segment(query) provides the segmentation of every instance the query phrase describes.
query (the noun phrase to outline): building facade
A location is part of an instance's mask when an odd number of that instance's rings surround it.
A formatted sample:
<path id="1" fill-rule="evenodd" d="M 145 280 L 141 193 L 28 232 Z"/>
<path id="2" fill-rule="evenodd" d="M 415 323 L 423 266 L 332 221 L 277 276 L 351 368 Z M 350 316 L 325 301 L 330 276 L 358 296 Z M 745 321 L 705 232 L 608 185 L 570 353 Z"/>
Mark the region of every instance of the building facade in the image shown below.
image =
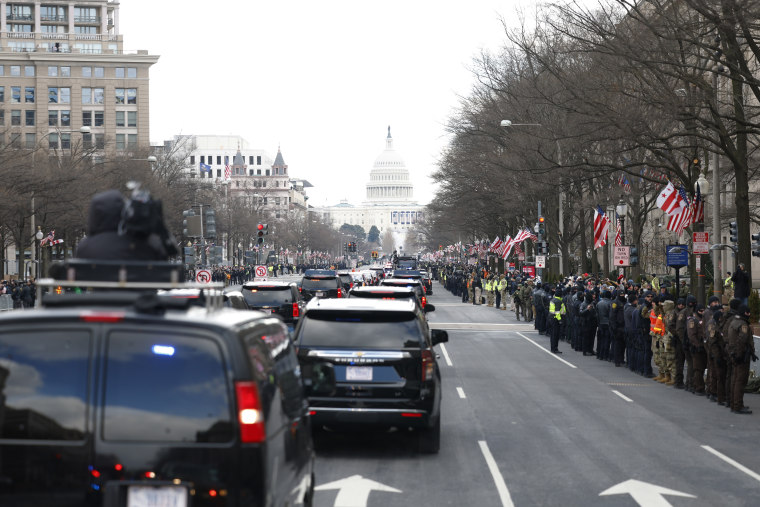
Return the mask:
<path id="1" fill-rule="evenodd" d="M 385 148 L 375 160 L 369 175 L 369 180 L 366 185 L 366 197 L 363 203 L 355 205 L 345 200 L 334 206 L 315 208 L 314 212 L 326 222 L 337 228 L 344 224 L 357 225 L 362 226 L 367 233 L 372 226 L 377 226 L 382 236 L 388 230 L 399 234 L 413 227 L 424 219 L 425 207 L 414 200 L 414 193 L 409 171 L 402 157 L 394 148 L 389 126 Z"/>
<path id="2" fill-rule="evenodd" d="M 0 126 L 3 142 L 27 149 L 39 148 L 68 149 L 74 144 L 81 142 L 87 147 L 94 145 L 99 149 L 126 152 L 149 146 L 149 69 L 159 58 L 143 50 L 126 52 L 119 29 L 119 3 L 105 0 L 69 1 L 19 1 L 0 3 Z"/>

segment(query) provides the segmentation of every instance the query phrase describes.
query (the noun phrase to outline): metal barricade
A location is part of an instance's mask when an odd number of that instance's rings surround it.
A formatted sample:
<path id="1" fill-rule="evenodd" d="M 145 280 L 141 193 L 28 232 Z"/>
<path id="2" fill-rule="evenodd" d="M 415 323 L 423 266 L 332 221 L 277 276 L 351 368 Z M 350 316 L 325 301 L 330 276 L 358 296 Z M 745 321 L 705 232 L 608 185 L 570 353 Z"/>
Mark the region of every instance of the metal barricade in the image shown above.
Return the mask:
<path id="1" fill-rule="evenodd" d="M 13 303 L 12 296 L 9 294 L 3 294 L 1 295 L 0 296 L 0 311 L 5 311 L 14 309 L 13 308 Z"/>

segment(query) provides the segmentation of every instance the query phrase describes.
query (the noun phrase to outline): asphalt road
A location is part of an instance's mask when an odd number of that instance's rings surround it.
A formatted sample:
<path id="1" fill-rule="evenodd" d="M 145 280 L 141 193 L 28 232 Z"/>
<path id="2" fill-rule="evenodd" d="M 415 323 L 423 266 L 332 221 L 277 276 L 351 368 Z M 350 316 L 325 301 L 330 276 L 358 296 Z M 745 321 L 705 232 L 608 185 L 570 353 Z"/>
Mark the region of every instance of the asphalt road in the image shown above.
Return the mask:
<path id="1" fill-rule="evenodd" d="M 760 492 L 760 395 L 745 395 L 745 403 L 756 411 L 751 415 L 736 415 L 706 399 L 656 383 L 610 363 L 583 356 L 561 341 L 562 356 L 548 353 L 548 337 L 538 335 L 530 324 L 516 321 L 513 313 L 486 307 L 463 304 L 436 283 L 430 300 L 437 310 L 429 315 L 432 326 L 449 330 L 449 343 L 439 347 L 443 384 L 441 452 L 436 455 L 417 454 L 413 434 L 394 432 L 321 433 L 317 435 L 316 506 L 436 506 L 441 505 L 468 506 L 607 506 L 712 506 L 757 505 Z"/>

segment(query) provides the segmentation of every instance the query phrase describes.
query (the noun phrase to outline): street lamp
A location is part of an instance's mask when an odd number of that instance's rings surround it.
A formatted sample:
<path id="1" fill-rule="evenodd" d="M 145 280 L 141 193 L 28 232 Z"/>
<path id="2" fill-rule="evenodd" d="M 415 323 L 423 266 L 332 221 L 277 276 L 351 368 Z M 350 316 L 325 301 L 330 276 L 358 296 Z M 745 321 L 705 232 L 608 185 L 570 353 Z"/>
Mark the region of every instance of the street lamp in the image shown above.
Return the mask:
<path id="1" fill-rule="evenodd" d="M 699 190 L 703 203 L 710 189 L 709 183 L 701 170 L 698 178 L 694 185 L 695 193 Z M 704 305 L 705 301 L 705 294 L 704 285 L 705 283 L 704 270 L 700 269 L 698 276 L 698 291 L 697 298 L 699 303 Z M 695 225 L 694 232 L 704 232 L 704 220 L 702 217 Z M 713 272 L 715 276 L 715 266 L 713 266 Z M 701 254 L 698 254 L 701 261 Z M 699 161 L 696 159 L 695 163 Z"/>
<path id="2" fill-rule="evenodd" d="M 628 211 L 626 202 L 623 199 L 622 194 L 616 207 L 616 211 L 617 215 L 620 220 L 621 236 L 621 241 L 623 244 L 625 243 L 624 226 L 625 217 Z"/>
<path id="3" fill-rule="evenodd" d="M 41 242 L 44 236 L 43 232 L 42 232 L 40 227 L 38 225 L 38 229 L 35 235 L 37 241 L 38 259 L 38 266 L 35 270 L 35 279 L 39 278 L 42 271 L 42 259 Z"/>

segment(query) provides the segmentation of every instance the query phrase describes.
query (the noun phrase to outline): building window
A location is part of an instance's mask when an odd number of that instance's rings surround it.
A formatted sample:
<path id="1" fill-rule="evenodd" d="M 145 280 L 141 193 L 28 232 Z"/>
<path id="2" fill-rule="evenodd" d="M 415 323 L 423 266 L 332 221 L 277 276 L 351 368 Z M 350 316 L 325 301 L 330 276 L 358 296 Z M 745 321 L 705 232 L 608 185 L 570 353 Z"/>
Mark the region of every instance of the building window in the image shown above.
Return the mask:
<path id="1" fill-rule="evenodd" d="M 56 66 L 48 66 L 48 76 L 51 77 L 57 77 L 58 75 L 58 67 Z"/>
<path id="2" fill-rule="evenodd" d="M 115 90 L 115 94 L 116 104 L 124 104 L 125 102 L 125 89 L 123 88 L 116 88 Z"/>
<path id="3" fill-rule="evenodd" d="M 69 66 L 61 66 L 60 69 L 60 73 L 61 77 L 70 77 L 71 75 L 71 67 Z"/>
<path id="4" fill-rule="evenodd" d="M 115 77 L 118 78 L 124 78 L 125 76 L 125 68 L 123 67 L 116 67 L 115 70 Z"/>
<path id="5" fill-rule="evenodd" d="M 217 165 L 221 165 L 222 161 L 221 160 L 221 156 L 218 155 L 217 158 Z"/>
<path id="6" fill-rule="evenodd" d="M 135 88 L 128 88 L 127 91 L 127 103 L 130 104 L 137 104 L 137 89 Z"/>
<path id="7" fill-rule="evenodd" d="M 50 133 L 48 136 L 49 148 L 55 150 L 59 148 L 58 135 L 57 133 Z"/>
<path id="8" fill-rule="evenodd" d="M 59 118 L 57 110 L 49 110 L 48 117 L 48 126 L 52 126 L 54 127 L 58 126 L 58 118 Z"/>
<path id="9" fill-rule="evenodd" d="M 14 65 L 10 66 L 10 75 L 13 77 L 20 76 L 21 74 L 21 67 L 17 65 Z"/>
<path id="10" fill-rule="evenodd" d="M 49 87 L 49 94 L 48 92 L 49 99 L 49 103 L 57 103 L 66 104 L 70 103 L 71 89 L 67 87 L 65 88 Z"/>
<path id="11" fill-rule="evenodd" d="M 69 110 L 61 110 L 60 113 L 61 122 L 61 126 L 67 127 L 71 126 L 71 120 L 70 122 L 71 115 Z"/>
<path id="12" fill-rule="evenodd" d="M 266 176 L 270 176 L 270 169 L 266 169 L 265 174 Z"/>
<path id="13" fill-rule="evenodd" d="M 25 66 L 24 69 L 24 73 L 25 77 L 34 77 L 35 75 L 35 66 Z"/>
<path id="14" fill-rule="evenodd" d="M 105 138 L 104 134 L 94 134 L 95 141 L 95 145 L 96 149 L 104 149 L 105 145 Z"/>
<path id="15" fill-rule="evenodd" d="M 25 139 L 26 149 L 34 149 L 36 146 L 36 135 L 33 133 L 26 133 L 25 135 Z"/>
<path id="16" fill-rule="evenodd" d="M 135 111 L 128 111 L 127 114 L 127 126 L 130 127 L 137 127 L 137 112 Z"/>
<path id="17" fill-rule="evenodd" d="M 74 19 L 76 23 L 95 23 L 99 22 L 99 18 L 97 14 L 97 8 L 91 7 L 74 7 Z"/>
<path id="18" fill-rule="evenodd" d="M 104 125 L 104 111 L 94 111 L 94 126 L 96 127 L 100 127 Z"/>
<path id="19" fill-rule="evenodd" d="M 40 10 L 41 16 L 41 21 L 56 21 L 63 22 L 67 21 L 67 8 L 62 6 L 41 6 Z"/>
<path id="20" fill-rule="evenodd" d="M 261 165 L 261 156 L 257 156 L 257 160 L 256 165 Z"/>
<path id="21" fill-rule="evenodd" d="M 125 148 L 125 134 L 116 134 L 115 137 L 116 145 L 116 149 L 119 150 L 124 150 Z"/>
<path id="22" fill-rule="evenodd" d="M 200 156 L 200 163 L 204 164 L 205 162 L 205 156 Z"/>
<path id="23" fill-rule="evenodd" d="M 137 68 L 135 67 L 128 67 L 127 70 L 127 77 L 130 78 L 137 78 Z"/>
<path id="24" fill-rule="evenodd" d="M 82 125 L 85 126 L 92 126 L 92 111 L 83 111 L 82 114 Z"/>
<path id="25" fill-rule="evenodd" d="M 221 178 L 222 174 L 221 176 L 221 169 L 217 169 L 217 175 L 216 173 L 217 178 Z"/>
<path id="26" fill-rule="evenodd" d="M 94 67 L 94 77 L 99 78 L 103 78 L 104 76 L 104 67 Z"/>
<path id="27" fill-rule="evenodd" d="M 98 34 L 97 27 L 93 26 L 82 26 L 79 25 L 75 26 L 75 33 L 78 34 Z"/>
<path id="28" fill-rule="evenodd" d="M 0 126 L 4 126 L 5 124 L 5 110 L 1 109 L 0 110 Z M 2 144 L 1 142 L 0 144 Z"/>
<path id="29" fill-rule="evenodd" d="M 257 169 L 256 174 L 258 175 L 256 176 L 261 176 L 262 172 L 261 174 L 261 169 Z"/>
<path id="30" fill-rule="evenodd" d="M 35 101 L 35 87 L 25 87 L 25 102 L 28 103 L 34 103 Z"/>
<path id="31" fill-rule="evenodd" d="M 14 87 L 11 87 L 12 94 L 10 95 L 12 96 L 11 103 L 20 103 L 21 101 L 21 87 L 16 86 L 12 86 Z"/>
<path id="32" fill-rule="evenodd" d="M 11 126 L 20 126 L 21 124 L 21 110 L 12 110 L 11 113 Z"/>
<path id="33" fill-rule="evenodd" d="M 127 134 L 127 147 L 130 149 L 136 149 L 137 147 L 137 134 Z"/>
<path id="34" fill-rule="evenodd" d="M 82 77 L 92 77 L 92 67 L 88 66 L 83 66 L 82 69 Z"/>
<path id="35" fill-rule="evenodd" d="M 193 165 L 195 164 L 195 157 L 196 156 L 192 155 L 190 157 L 190 164 Z"/>
<path id="36" fill-rule="evenodd" d="M 61 145 L 61 149 L 70 149 L 71 147 L 71 134 L 67 133 L 61 133 L 60 136 Z"/>
<path id="37" fill-rule="evenodd" d="M 124 127 L 125 125 L 125 118 L 124 111 L 116 111 L 115 115 L 116 117 L 116 127 Z"/>
<path id="38" fill-rule="evenodd" d="M 4 96 L 5 96 L 4 91 L 4 86 L 0 86 L 0 103 L 1 103 L 5 101 Z"/>

